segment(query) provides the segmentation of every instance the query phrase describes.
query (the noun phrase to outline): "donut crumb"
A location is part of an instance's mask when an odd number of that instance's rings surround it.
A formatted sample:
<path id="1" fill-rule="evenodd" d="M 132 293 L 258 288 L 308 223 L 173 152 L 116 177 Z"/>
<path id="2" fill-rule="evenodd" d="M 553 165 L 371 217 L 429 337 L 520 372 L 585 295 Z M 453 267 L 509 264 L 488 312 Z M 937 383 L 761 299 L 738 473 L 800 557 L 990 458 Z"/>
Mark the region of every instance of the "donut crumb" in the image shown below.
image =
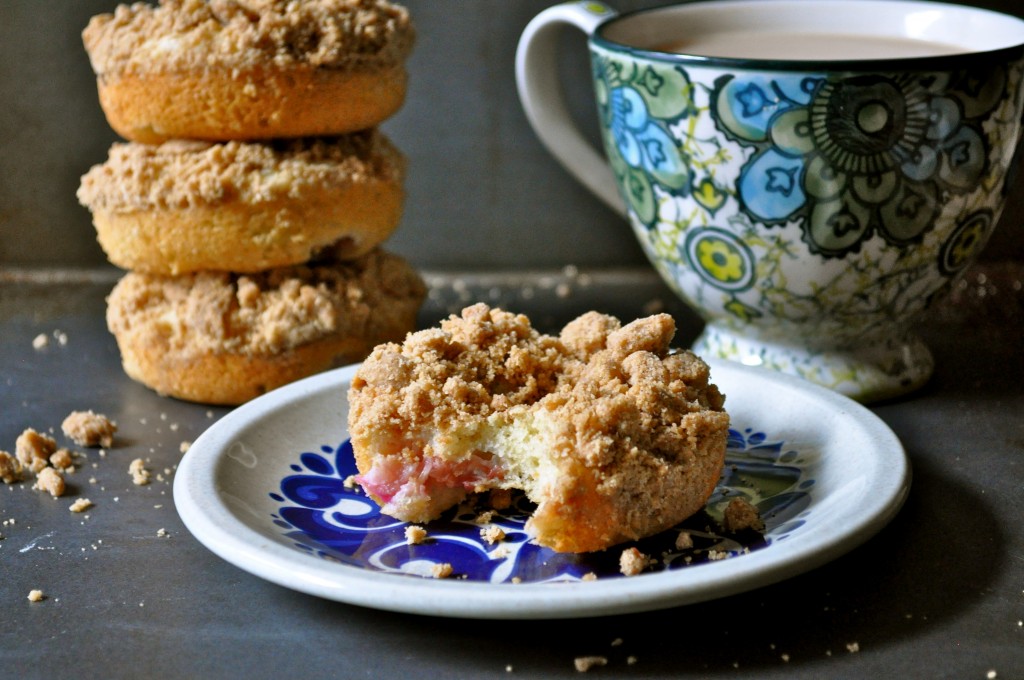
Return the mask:
<path id="1" fill-rule="evenodd" d="M 407 545 L 419 545 L 427 538 L 427 531 L 422 527 L 415 525 L 408 525 L 405 530 L 405 537 Z"/>
<path id="2" fill-rule="evenodd" d="M 79 446 L 100 446 L 109 449 L 113 444 L 113 437 L 117 430 L 117 425 L 105 415 L 95 413 L 91 410 L 85 411 L 74 411 L 67 416 L 62 424 L 62 432 Z"/>
<path id="3" fill-rule="evenodd" d="M 16 440 L 16 455 L 21 464 L 37 472 L 42 468 L 38 468 L 40 461 L 44 467 L 48 463 L 49 457 L 57 451 L 57 443 L 52 437 L 38 432 L 32 428 L 26 428 Z"/>
<path id="4" fill-rule="evenodd" d="M 54 468 L 50 467 L 45 467 L 38 472 L 36 482 L 33 486 L 33 489 L 45 491 L 55 498 L 63 495 L 66 489 L 66 485 L 62 474 Z"/>
<path id="5" fill-rule="evenodd" d="M 607 657 L 601 656 L 582 656 L 574 658 L 574 663 L 575 669 L 579 672 L 587 672 L 593 668 L 598 667 L 605 666 L 609 663 Z"/>
<path id="6" fill-rule="evenodd" d="M 432 566 L 431 571 L 432 577 L 439 579 L 449 578 L 453 573 L 453 568 L 451 564 L 446 562 L 447 563 L 437 563 Z"/>
<path id="7" fill-rule="evenodd" d="M 22 463 L 8 452 L 0 450 L 0 480 L 7 484 L 13 484 L 20 481 L 22 472 Z"/>
<path id="8" fill-rule="evenodd" d="M 729 502 L 723 514 L 723 524 L 725 529 L 730 532 L 737 532 L 745 530 L 763 531 L 765 527 L 764 523 L 757 508 L 744 499 L 736 498 Z"/>
<path id="9" fill-rule="evenodd" d="M 151 472 L 145 467 L 145 462 L 140 458 L 136 458 L 130 463 L 128 471 L 132 478 L 133 483 L 140 486 L 147 485 L 150 483 Z"/>
<path id="10" fill-rule="evenodd" d="M 630 576 L 634 576 L 640 574 L 650 563 L 650 558 L 635 547 L 631 547 L 622 551 L 620 558 L 620 571 L 623 575 Z"/>
<path id="11" fill-rule="evenodd" d="M 491 525 L 480 530 L 480 536 L 489 544 L 493 544 L 504 540 L 506 536 L 505 532 L 499 527 L 495 525 Z"/>

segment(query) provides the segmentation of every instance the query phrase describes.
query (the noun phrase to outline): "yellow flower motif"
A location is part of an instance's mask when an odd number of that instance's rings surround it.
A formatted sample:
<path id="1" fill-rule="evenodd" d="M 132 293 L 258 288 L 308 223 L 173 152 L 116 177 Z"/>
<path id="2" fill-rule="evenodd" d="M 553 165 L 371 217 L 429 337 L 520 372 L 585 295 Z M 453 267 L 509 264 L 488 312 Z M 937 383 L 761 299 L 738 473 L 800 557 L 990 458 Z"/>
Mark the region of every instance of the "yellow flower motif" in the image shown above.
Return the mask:
<path id="1" fill-rule="evenodd" d="M 585 10 L 586 11 L 596 15 L 601 16 L 612 13 L 612 10 L 607 6 L 600 2 L 584 2 L 580 3 Z"/>
<path id="2" fill-rule="evenodd" d="M 961 231 L 957 236 L 950 250 L 950 264 L 955 268 L 960 268 L 973 258 L 984 238 L 987 224 L 976 220 Z"/>
<path id="3" fill-rule="evenodd" d="M 744 275 L 744 261 L 741 255 L 734 246 L 722 240 L 714 239 L 705 239 L 697 245 L 697 255 L 699 263 L 708 275 L 717 280 L 726 283 L 734 283 L 742 279 Z"/>
<path id="4" fill-rule="evenodd" d="M 724 309 L 745 322 L 749 322 L 762 316 L 759 311 L 750 307 L 735 299 L 731 299 L 728 303 L 724 305 Z"/>

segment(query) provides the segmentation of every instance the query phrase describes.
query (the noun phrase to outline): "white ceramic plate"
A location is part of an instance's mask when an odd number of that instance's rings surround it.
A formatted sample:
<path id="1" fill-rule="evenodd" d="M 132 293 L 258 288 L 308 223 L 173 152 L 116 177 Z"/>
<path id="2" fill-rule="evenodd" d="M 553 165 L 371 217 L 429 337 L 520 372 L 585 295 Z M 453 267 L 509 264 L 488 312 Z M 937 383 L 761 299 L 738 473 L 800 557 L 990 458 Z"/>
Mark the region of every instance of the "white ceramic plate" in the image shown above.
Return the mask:
<path id="1" fill-rule="evenodd" d="M 474 512 L 454 512 L 427 527 L 429 539 L 421 545 L 406 545 L 403 524 L 380 514 L 374 503 L 343 482 L 355 470 L 346 441 L 347 389 L 356 367 L 339 369 L 286 386 L 236 409 L 211 427 L 192 445 L 175 474 L 174 498 L 181 519 L 198 540 L 223 559 L 255 575 L 288 588 L 337 601 L 395 611 L 472 618 L 544 618 L 604 615 L 669 607 L 726 596 L 770 584 L 822 565 L 869 539 L 897 513 L 909 490 L 910 470 L 900 442 L 881 420 L 854 401 L 796 378 L 727 362 L 711 362 L 713 381 L 725 391 L 732 420 L 727 473 L 706 514 L 681 527 L 695 537 L 695 549 L 681 553 L 673 548 L 679 528 L 637 544 L 642 551 L 660 558 L 657 566 L 635 577 L 618 574 L 618 549 L 585 556 L 559 555 L 529 543 L 522 529 L 524 509 L 516 508 L 493 520 L 507 535 L 495 545 L 482 540 Z M 728 536 L 704 531 L 727 500 L 739 493 L 758 506 L 768 526 L 763 536 Z M 433 579 L 429 570 L 437 562 L 453 564 L 453 578 Z M 593 571 L 596 581 L 581 578 Z"/>

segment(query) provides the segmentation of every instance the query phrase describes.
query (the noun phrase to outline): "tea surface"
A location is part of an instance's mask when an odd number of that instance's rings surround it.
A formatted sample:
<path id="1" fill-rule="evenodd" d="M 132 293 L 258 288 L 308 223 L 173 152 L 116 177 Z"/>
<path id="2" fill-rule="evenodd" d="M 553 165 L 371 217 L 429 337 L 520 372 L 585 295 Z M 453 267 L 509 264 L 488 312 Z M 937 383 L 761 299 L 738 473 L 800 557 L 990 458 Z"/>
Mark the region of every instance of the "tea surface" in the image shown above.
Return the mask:
<path id="1" fill-rule="evenodd" d="M 813 60 L 894 59 L 955 54 L 965 51 L 957 46 L 908 38 L 835 33 L 769 32 L 754 30 L 711 32 L 658 46 L 659 51 L 715 57 L 785 60 Z"/>

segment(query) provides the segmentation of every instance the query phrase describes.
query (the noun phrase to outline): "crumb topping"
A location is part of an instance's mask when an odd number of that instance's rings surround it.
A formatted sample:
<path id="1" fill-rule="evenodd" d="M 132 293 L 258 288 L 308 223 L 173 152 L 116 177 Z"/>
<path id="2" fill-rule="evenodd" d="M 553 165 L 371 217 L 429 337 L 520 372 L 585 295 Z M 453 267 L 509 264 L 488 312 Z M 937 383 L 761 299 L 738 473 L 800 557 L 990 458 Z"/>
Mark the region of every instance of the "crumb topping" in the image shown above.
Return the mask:
<path id="1" fill-rule="evenodd" d="M 64 494 L 66 487 L 63 476 L 57 469 L 50 467 L 45 467 L 40 470 L 37 475 L 36 482 L 32 488 L 46 492 L 55 498 Z"/>
<path id="2" fill-rule="evenodd" d="M 483 540 L 492 545 L 505 539 L 506 535 L 503 529 L 496 525 L 491 525 L 481 529 L 480 534 Z"/>
<path id="3" fill-rule="evenodd" d="M 744 499 L 736 498 L 729 502 L 723 513 L 723 525 L 727 532 L 737 532 L 745 530 L 763 531 L 765 527 L 764 523 L 757 508 Z"/>
<path id="4" fill-rule="evenodd" d="M 259 355 L 274 354 L 339 333 L 361 337 L 379 338 L 388 324 L 386 301 L 424 297 L 426 289 L 419 275 L 400 258 L 377 250 L 353 262 L 300 265 L 246 275 L 217 272 L 202 272 L 174 277 L 129 273 L 119 282 L 110 296 L 107 319 L 111 332 L 129 334 L 138 328 L 156 327 L 171 350 L 227 352 Z"/>
<path id="5" fill-rule="evenodd" d="M 427 532 L 424 528 L 417 525 L 410 525 L 405 528 L 404 536 L 408 545 L 419 545 L 427 538 Z"/>
<path id="6" fill-rule="evenodd" d="M 145 467 L 145 461 L 140 458 L 133 459 L 129 466 L 128 472 L 132 478 L 133 484 L 140 486 L 148 485 L 151 480 L 151 471 Z"/>
<path id="7" fill-rule="evenodd" d="M 431 573 L 434 578 L 442 579 L 451 577 L 454 572 L 453 567 L 450 563 L 435 563 L 431 568 Z"/>
<path id="8" fill-rule="evenodd" d="M 62 432 L 79 446 L 101 446 L 109 449 L 113 444 L 113 437 L 117 430 L 117 425 L 104 415 L 95 413 L 91 410 L 85 411 L 75 411 L 69 414 L 62 423 Z"/>
<path id="9" fill-rule="evenodd" d="M 650 558 L 635 547 L 631 547 L 622 551 L 620 555 L 620 572 L 626 576 L 635 576 L 640 574 L 650 563 Z"/>
<path id="10" fill-rule="evenodd" d="M 125 212 L 154 209 L 179 209 L 236 202 L 259 204 L 287 199 L 300 200 L 314 192 L 376 181 L 400 183 L 405 174 L 405 158 L 384 134 L 375 129 L 338 137 L 277 140 L 264 143 L 235 141 L 214 143 L 186 140 L 171 140 L 159 145 L 120 142 L 113 144 L 104 163 L 93 166 L 82 178 L 77 194 L 80 203 L 92 211 L 103 210 Z"/>
<path id="11" fill-rule="evenodd" d="M 16 457 L 11 455 L 9 452 L 0 450 L 0 480 L 7 484 L 13 484 L 20 481 L 22 472 L 22 464 Z"/>
<path id="12" fill-rule="evenodd" d="M 37 467 L 40 463 L 44 466 L 48 463 L 49 459 L 57 450 L 57 443 L 52 437 L 38 432 L 32 428 L 28 428 L 16 439 L 16 455 L 19 462 L 26 467 L 32 468 L 34 472 L 38 472 Z"/>
<path id="13" fill-rule="evenodd" d="M 65 470 L 73 467 L 74 461 L 72 454 L 67 448 L 60 448 L 49 457 L 49 462 L 52 467 Z"/>
<path id="14" fill-rule="evenodd" d="M 238 0 L 162 0 L 156 7 L 140 2 L 119 5 L 114 12 L 93 17 L 83 32 L 83 40 L 95 72 L 100 76 L 129 73 L 204 70 L 211 68 L 252 69 L 263 67 L 320 67 L 334 69 L 364 69 L 393 67 L 405 61 L 413 46 L 416 34 L 406 8 L 383 0 Z"/>
<path id="15" fill-rule="evenodd" d="M 81 513 L 94 505 L 88 498 L 78 498 L 69 507 L 69 511 L 75 513 Z"/>
<path id="16" fill-rule="evenodd" d="M 641 319 L 623 328 L 615 318 L 590 311 L 564 328 L 560 336 L 542 335 L 532 328 L 528 317 L 477 304 L 441 322 L 440 329 L 428 329 L 411 334 L 402 345 L 391 343 L 378 347 L 353 382 L 355 391 L 371 383 L 388 397 L 379 401 L 381 409 L 397 408 L 395 415 L 415 428 L 428 425 L 446 427 L 465 420 L 474 420 L 521 405 L 531 405 L 552 394 L 549 407 L 572 405 L 578 417 L 596 416 L 621 427 L 621 421 L 602 411 L 619 410 L 619 398 L 630 392 L 642 408 L 654 409 L 638 425 L 642 426 L 659 416 L 668 418 L 680 411 L 721 410 L 724 400 L 716 388 L 707 389 L 708 367 L 690 352 L 668 355 L 668 347 L 675 330 L 672 318 L 665 314 Z"/>
<path id="17" fill-rule="evenodd" d="M 582 656 L 574 659 L 574 667 L 579 672 L 587 672 L 593 668 L 598 667 L 605 666 L 609 663 L 607 657 L 601 656 Z"/>

